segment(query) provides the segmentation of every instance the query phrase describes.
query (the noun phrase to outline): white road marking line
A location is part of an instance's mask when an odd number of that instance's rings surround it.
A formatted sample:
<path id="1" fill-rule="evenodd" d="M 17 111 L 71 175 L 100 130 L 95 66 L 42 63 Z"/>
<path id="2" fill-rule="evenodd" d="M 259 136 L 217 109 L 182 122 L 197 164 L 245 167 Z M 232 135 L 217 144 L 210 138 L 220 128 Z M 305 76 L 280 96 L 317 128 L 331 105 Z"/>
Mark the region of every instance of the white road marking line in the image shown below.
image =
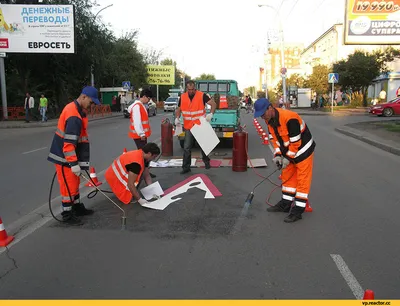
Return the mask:
<path id="1" fill-rule="evenodd" d="M 47 149 L 47 147 L 43 147 L 41 148 L 29 151 L 22 153 L 23 154 L 27 154 L 42 150 Z"/>
<path id="2" fill-rule="evenodd" d="M 364 291 L 359 283 L 355 277 L 352 273 L 347 265 L 341 256 L 336 254 L 330 254 L 331 257 L 335 263 L 341 274 L 345 280 L 356 298 L 356 299 L 361 300 L 363 299 Z"/>

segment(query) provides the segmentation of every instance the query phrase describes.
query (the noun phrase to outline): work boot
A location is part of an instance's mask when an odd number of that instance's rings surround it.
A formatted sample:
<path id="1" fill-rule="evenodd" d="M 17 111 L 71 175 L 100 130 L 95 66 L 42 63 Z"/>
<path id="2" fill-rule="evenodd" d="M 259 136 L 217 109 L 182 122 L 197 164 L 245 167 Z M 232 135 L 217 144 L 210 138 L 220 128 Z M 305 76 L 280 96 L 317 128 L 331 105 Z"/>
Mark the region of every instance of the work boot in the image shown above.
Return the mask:
<path id="1" fill-rule="evenodd" d="M 210 163 L 210 161 L 206 162 L 204 162 L 205 166 L 205 170 L 206 168 L 207 170 L 211 168 Z"/>
<path id="2" fill-rule="evenodd" d="M 78 218 L 74 212 L 74 211 L 70 210 L 72 211 L 64 211 L 61 213 L 62 217 L 63 223 L 65 223 L 69 225 L 81 225 L 84 223 L 79 219 L 81 218 Z"/>
<path id="3" fill-rule="evenodd" d="M 191 169 L 189 168 L 185 168 L 179 173 L 181 174 L 185 174 L 191 172 Z"/>
<path id="4" fill-rule="evenodd" d="M 94 210 L 90 209 L 86 209 L 83 203 L 80 203 L 72 205 L 72 210 L 75 214 L 77 216 L 81 216 L 92 215 L 94 212 Z"/>
<path id="5" fill-rule="evenodd" d="M 284 203 L 287 201 L 280 200 L 275 206 L 268 207 L 267 210 L 269 212 L 283 212 L 288 213 L 290 210 L 290 205 L 288 201 L 288 203 Z"/>
<path id="6" fill-rule="evenodd" d="M 301 215 L 289 214 L 284 220 L 285 223 L 292 223 L 297 221 L 303 218 L 302 217 Z"/>

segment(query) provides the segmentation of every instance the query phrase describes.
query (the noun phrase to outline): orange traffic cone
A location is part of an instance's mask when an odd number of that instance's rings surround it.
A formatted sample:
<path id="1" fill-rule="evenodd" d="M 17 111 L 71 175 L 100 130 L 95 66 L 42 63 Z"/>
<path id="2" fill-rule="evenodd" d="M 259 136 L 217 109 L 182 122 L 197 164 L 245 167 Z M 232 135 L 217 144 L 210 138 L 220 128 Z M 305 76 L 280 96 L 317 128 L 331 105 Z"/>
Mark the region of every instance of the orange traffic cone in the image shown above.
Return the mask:
<path id="1" fill-rule="evenodd" d="M 372 290 L 366 289 L 364 295 L 363 300 L 374 300 L 374 292 Z"/>
<path id="2" fill-rule="evenodd" d="M 123 154 L 127 153 L 127 149 L 125 148 L 124 147 Z"/>
<path id="3" fill-rule="evenodd" d="M 102 182 L 98 181 L 97 176 L 95 170 L 94 166 L 93 168 L 92 166 L 90 169 L 90 174 L 91 182 L 89 182 L 84 186 L 89 187 L 94 187 L 92 181 L 94 182 L 95 186 L 98 186 L 102 184 Z"/>
<path id="4" fill-rule="evenodd" d="M 264 139 L 263 144 L 265 145 L 269 145 L 269 142 L 268 137 L 264 136 Z"/>
<path id="5" fill-rule="evenodd" d="M 307 201 L 305 211 L 306 212 L 312 212 L 313 210 L 309 203 L 308 199 Z"/>
<path id="6" fill-rule="evenodd" d="M 5 247 L 9 244 L 14 240 L 14 237 L 12 236 L 8 236 L 2 221 L 0 217 L 0 245 L 1 247 Z"/>

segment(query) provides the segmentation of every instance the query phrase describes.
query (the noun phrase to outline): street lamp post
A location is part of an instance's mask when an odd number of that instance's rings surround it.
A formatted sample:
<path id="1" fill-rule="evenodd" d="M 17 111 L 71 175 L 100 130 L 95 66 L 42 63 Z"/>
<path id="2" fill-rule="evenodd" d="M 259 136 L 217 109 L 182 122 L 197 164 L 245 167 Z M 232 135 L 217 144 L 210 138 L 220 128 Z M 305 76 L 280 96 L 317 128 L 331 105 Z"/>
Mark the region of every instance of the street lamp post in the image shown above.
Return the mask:
<path id="1" fill-rule="evenodd" d="M 284 43 L 284 37 L 283 32 L 282 21 L 279 12 L 275 7 L 265 4 L 259 4 L 258 7 L 267 7 L 273 9 L 277 15 L 279 20 L 279 28 L 281 51 L 281 68 L 284 68 L 285 64 L 285 60 Z M 282 81 L 283 99 L 284 103 L 287 103 L 286 84 L 286 71 L 280 71 L 282 77 Z"/>
<path id="2" fill-rule="evenodd" d="M 95 87 L 94 86 L 94 81 L 95 83 L 94 76 L 94 70 L 93 57 L 93 53 L 92 55 L 91 72 L 91 86 Z M 109 5 L 101 9 L 97 12 L 93 18 L 93 24 L 94 24 L 96 19 L 99 14 L 99 13 L 108 8 L 114 5 L 112 4 Z"/>

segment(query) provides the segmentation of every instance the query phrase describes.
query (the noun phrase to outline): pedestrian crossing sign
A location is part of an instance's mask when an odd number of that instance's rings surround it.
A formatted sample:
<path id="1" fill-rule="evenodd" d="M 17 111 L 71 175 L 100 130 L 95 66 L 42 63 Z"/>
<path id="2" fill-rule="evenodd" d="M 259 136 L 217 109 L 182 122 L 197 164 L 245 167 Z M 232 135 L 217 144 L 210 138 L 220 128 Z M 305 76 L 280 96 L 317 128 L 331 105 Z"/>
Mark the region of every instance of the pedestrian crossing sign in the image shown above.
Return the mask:
<path id="1" fill-rule="evenodd" d="M 339 74 L 337 73 L 329 73 L 328 76 L 328 83 L 338 83 L 339 79 Z"/>
<path id="2" fill-rule="evenodd" d="M 124 90 L 130 90 L 131 86 L 131 85 L 130 81 L 124 81 L 123 83 L 122 81 L 122 86 Z"/>

